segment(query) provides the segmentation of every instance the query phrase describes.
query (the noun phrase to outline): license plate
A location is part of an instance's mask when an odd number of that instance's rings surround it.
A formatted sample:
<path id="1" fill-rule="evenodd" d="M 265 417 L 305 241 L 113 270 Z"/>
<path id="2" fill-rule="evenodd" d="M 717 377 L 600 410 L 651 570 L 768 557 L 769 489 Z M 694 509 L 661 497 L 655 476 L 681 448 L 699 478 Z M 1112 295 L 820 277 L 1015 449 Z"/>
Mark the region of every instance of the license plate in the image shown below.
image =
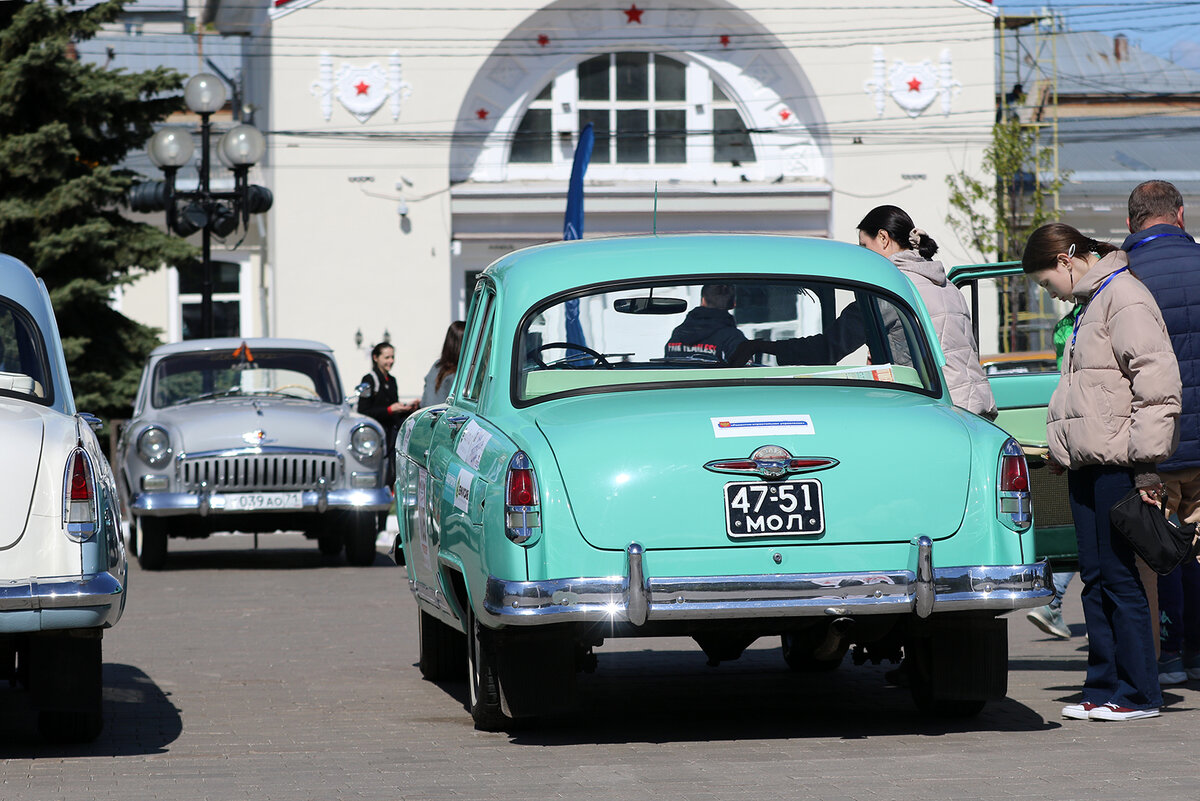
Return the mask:
<path id="1" fill-rule="evenodd" d="M 820 480 L 804 479 L 794 481 L 772 482 L 733 482 L 725 485 L 725 502 L 727 533 L 733 537 L 753 537 L 804 534 L 821 534 L 824 530 L 823 504 Z"/>
<path id="2" fill-rule="evenodd" d="M 213 495 L 210 501 L 211 508 L 232 512 L 253 511 L 290 510 L 303 508 L 301 492 L 280 492 L 278 493 L 242 493 Z"/>

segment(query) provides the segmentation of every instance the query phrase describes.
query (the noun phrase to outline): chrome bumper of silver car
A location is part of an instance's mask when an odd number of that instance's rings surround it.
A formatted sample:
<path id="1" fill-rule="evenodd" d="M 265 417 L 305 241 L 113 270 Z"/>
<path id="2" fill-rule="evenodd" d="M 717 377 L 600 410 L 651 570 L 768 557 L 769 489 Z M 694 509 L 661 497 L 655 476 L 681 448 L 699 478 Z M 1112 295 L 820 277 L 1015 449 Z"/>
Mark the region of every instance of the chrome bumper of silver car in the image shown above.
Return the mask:
<path id="1" fill-rule="evenodd" d="M 644 576 L 642 546 L 632 542 L 627 548 L 628 576 L 530 581 L 508 581 L 489 576 L 482 605 L 495 625 L 538 625 L 553 622 L 623 621 L 639 626 L 651 621 L 913 613 L 922 618 L 937 612 L 988 610 L 1002 611 L 1045 605 L 1053 596 L 1050 568 L 1045 559 L 1033 565 L 933 567 L 931 539 L 921 536 L 916 543 L 916 570 L 870 572 L 658 578 Z"/>
<path id="2" fill-rule="evenodd" d="M 86 608 L 117 604 L 125 590 L 123 583 L 108 572 L 77 577 L 32 578 L 15 581 L 0 581 L 0 612 Z"/>
<path id="3" fill-rule="evenodd" d="M 240 510 L 218 508 L 211 504 L 211 493 L 183 492 L 142 493 L 134 496 L 130 505 L 135 514 L 155 517 L 197 514 L 201 516 L 231 514 L 294 513 L 322 513 L 329 510 L 383 511 L 391 508 L 393 500 L 390 489 L 386 488 L 368 489 L 339 489 L 324 491 L 301 491 L 301 508 L 285 509 Z"/>

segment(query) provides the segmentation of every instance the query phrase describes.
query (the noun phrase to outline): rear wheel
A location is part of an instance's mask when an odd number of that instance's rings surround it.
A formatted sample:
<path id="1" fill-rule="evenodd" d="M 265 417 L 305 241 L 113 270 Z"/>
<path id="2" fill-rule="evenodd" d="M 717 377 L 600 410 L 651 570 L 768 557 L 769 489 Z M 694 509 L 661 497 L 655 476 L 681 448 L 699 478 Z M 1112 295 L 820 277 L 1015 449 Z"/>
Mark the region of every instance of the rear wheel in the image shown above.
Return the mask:
<path id="1" fill-rule="evenodd" d="M 165 521 L 160 518 L 148 517 L 144 516 L 137 520 L 136 532 L 138 564 L 145 570 L 154 571 L 163 569 L 166 563 L 168 548 L 168 538 Z"/>
<path id="2" fill-rule="evenodd" d="M 918 709 L 924 714 L 947 718 L 968 718 L 979 714 L 989 699 L 1001 699 L 1006 695 L 1008 662 L 1007 639 L 1007 621 L 1003 619 L 958 618 L 941 621 L 932 625 L 927 632 L 908 638 L 904 644 L 904 659 L 911 695 Z"/>
<path id="3" fill-rule="evenodd" d="M 320 553 L 329 556 L 337 556 L 341 551 L 343 546 L 341 534 L 334 533 L 330 534 L 322 534 L 317 537 L 317 542 Z"/>
<path id="4" fill-rule="evenodd" d="M 468 606 L 466 617 L 466 633 L 469 698 L 469 707 L 476 729 L 484 731 L 501 731 L 513 722 L 503 713 L 499 681 L 497 673 L 495 648 L 490 636 L 477 621 Z"/>
<path id="5" fill-rule="evenodd" d="M 424 678 L 431 681 L 454 680 L 463 678 L 465 674 L 467 641 L 465 636 L 426 612 L 418 610 L 419 640 L 419 669 Z"/>
<path id="6" fill-rule="evenodd" d="M 38 711 L 38 728 L 42 738 L 55 743 L 79 743 L 94 740 L 102 729 L 102 650 L 100 636 L 77 637 L 69 636 L 36 636 L 29 640 L 29 683 Z"/>
<path id="7" fill-rule="evenodd" d="M 347 559 L 350 564 L 356 566 L 373 566 L 377 554 L 376 547 L 376 541 L 378 533 L 375 514 L 371 512 L 349 512 L 344 523 L 343 536 Z"/>
<path id="8" fill-rule="evenodd" d="M 818 626 L 796 632 L 789 632 L 781 635 L 781 649 L 783 658 L 791 669 L 798 672 L 829 672 L 837 669 L 843 660 L 848 643 L 840 644 L 837 656 L 823 659 L 817 658 L 814 654 L 815 650 L 825 640 L 827 628 Z"/>

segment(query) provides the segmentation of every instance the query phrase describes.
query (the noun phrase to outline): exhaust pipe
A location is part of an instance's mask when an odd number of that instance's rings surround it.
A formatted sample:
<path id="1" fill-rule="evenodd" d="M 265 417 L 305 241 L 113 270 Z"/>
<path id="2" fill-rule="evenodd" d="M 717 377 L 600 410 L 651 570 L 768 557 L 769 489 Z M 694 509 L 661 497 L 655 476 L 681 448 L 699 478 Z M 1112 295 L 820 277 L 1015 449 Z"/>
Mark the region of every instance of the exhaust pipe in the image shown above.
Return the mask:
<path id="1" fill-rule="evenodd" d="M 844 616 L 836 618 L 830 622 L 827 634 L 823 642 L 814 649 L 813 658 L 822 661 L 831 660 L 837 658 L 843 653 L 844 647 L 855 624 L 854 618 Z"/>

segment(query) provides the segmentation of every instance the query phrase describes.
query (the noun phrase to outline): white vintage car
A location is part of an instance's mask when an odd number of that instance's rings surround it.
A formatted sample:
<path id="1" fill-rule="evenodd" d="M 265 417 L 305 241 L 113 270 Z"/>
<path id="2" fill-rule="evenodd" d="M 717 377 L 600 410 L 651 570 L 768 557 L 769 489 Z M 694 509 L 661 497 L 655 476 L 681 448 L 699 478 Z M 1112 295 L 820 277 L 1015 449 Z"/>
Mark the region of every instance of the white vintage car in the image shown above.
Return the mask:
<path id="1" fill-rule="evenodd" d="M 392 492 L 384 477 L 385 434 L 377 421 L 354 412 L 342 394 L 342 385 L 330 347 L 314 341 L 276 338 L 190 340 L 158 347 L 151 353 L 143 372 L 132 418 L 122 431 L 116 461 L 131 513 L 132 549 L 144 569 L 155 570 L 165 567 L 169 537 L 199 538 L 220 531 L 262 532 L 297 530 L 316 540 L 322 553 L 336 556 L 344 545 L 349 563 L 362 566 L 374 564 L 380 516 L 392 506 Z"/>
<path id="2" fill-rule="evenodd" d="M 76 411 L 56 321 L 45 285 L 20 261 L 0 254 L 0 438 L 6 455 L 0 461 L 0 680 L 29 691 L 38 714 L 39 730 L 45 738 L 64 742 L 93 740 L 102 728 L 101 697 L 102 634 L 122 616 L 126 598 L 127 563 L 121 535 L 119 504 L 114 476 L 93 432 L 99 418 Z"/>

